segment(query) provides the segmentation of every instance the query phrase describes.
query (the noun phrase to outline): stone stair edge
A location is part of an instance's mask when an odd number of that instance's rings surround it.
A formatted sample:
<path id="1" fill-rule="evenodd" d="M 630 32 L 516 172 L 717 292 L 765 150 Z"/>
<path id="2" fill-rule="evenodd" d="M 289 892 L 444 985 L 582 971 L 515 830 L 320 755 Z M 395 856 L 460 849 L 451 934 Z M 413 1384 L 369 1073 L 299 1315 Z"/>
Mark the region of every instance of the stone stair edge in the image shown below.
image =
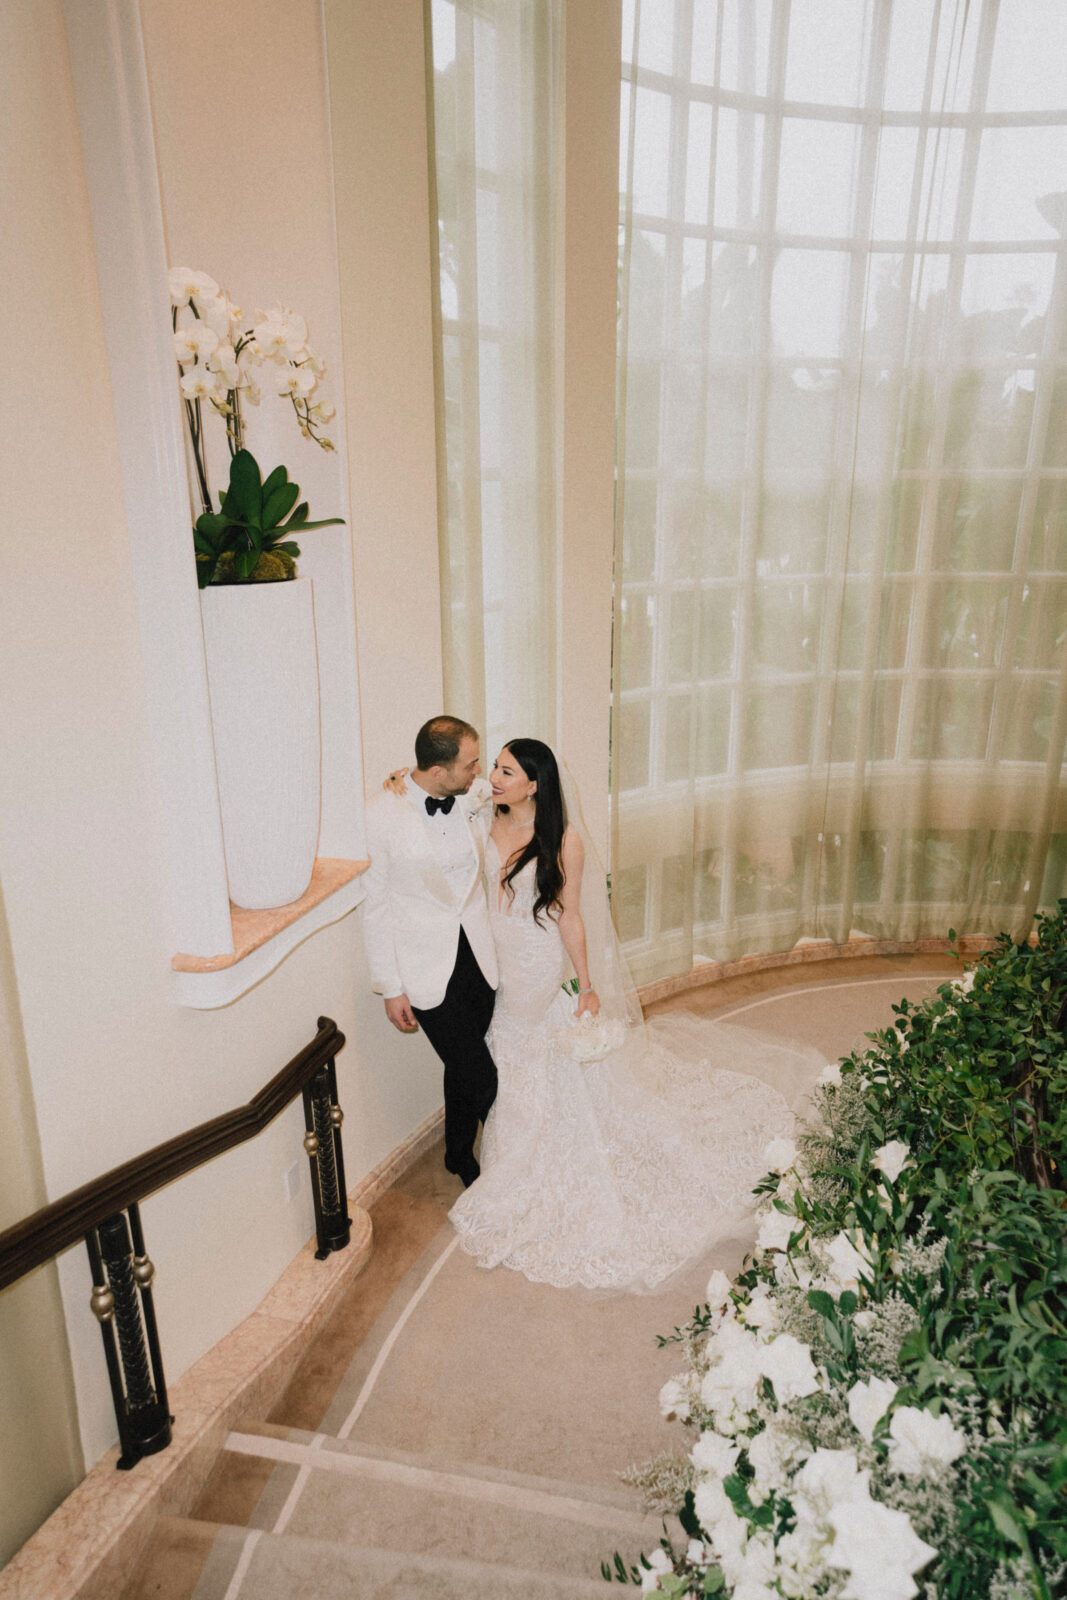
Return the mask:
<path id="1" fill-rule="evenodd" d="M 253 1439 L 259 1437 L 302 1445 L 315 1452 L 305 1462 L 311 1470 L 315 1469 L 314 1455 L 341 1455 L 351 1458 L 397 1463 L 418 1470 L 500 1484 L 629 1513 L 637 1523 L 647 1518 L 636 1492 L 620 1483 L 619 1487 L 549 1477 L 544 1475 L 518 1472 L 484 1463 L 445 1457 L 429 1452 L 412 1452 L 364 1441 L 338 1438 L 332 1435 L 267 1423 L 251 1422 L 231 1430 L 223 1449 L 238 1454 L 259 1454 L 254 1448 L 242 1450 L 239 1442 L 243 1437 Z"/>

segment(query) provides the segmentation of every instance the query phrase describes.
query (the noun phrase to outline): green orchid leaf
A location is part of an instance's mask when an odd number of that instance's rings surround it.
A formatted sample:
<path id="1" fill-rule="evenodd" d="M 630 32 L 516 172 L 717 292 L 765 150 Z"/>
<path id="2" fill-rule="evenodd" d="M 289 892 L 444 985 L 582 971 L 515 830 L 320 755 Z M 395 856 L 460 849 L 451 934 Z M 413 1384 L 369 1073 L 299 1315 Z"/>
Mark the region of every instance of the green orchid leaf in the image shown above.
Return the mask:
<path id="1" fill-rule="evenodd" d="M 235 509 L 239 512 L 242 520 L 254 525 L 261 524 L 263 496 L 259 465 L 248 450 L 239 450 L 232 459 L 230 466 L 230 476 L 227 500 L 233 499 Z"/>
<path id="2" fill-rule="evenodd" d="M 282 485 L 288 483 L 288 474 L 285 465 L 278 465 L 268 476 L 264 481 L 262 488 L 264 503 Z"/>
<path id="3" fill-rule="evenodd" d="M 343 525 L 345 519 L 337 517 L 309 521 L 305 520 L 298 524 L 295 529 L 292 518 L 285 528 L 301 532 L 337 524 Z"/>
<path id="4" fill-rule="evenodd" d="M 268 529 L 277 528 L 285 519 L 293 508 L 299 496 L 299 485 L 283 480 L 268 492 L 266 484 L 264 488 L 263 511 L 263 528 Z"/>
<path id="5" fill-rule="evenodd" d="M 306 523 L 309 513 L 309 506 L 307 502 L 301 502 L 296 508 L 289 520 L 287 526 L 293 528 Z"/>
<path id="6" fill-rule="evenodd" d="M 250 578 L 259 558 L 260 551 L 255 549 L 235 552 L 234 567 L 239 577 L 243 579 Z"/>
<path id="7" fill-rule="evenodd" d="M 224 533 L 231 519 L 221 513 L 208 513 L 200 514 L 195 525 L 196 532 L 214 539 Z"/>

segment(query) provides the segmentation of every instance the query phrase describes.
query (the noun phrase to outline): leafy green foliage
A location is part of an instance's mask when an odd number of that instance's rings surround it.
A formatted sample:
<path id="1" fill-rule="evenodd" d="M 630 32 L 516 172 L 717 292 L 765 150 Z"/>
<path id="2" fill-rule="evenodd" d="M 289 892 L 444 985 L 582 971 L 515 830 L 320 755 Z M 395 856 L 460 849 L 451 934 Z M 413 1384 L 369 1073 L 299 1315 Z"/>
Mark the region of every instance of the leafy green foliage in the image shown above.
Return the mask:
<path id="1" fill-rule="evenodd" d="M 896 1027 L 870 1036 L 870 1047 L 842 1061 L 840 1082 L 826 1082 L 815 1094 L 817 1116 L 798 1140 L 800 1158 L 788 1183 L 776 1172 L 758 1186 L 765 1215 L 775 1208 L 797 1219 L 788 1250 L 758 1250 L 735 1281 L 726 1310 L 697 1307 L 689 1324 L 657 1342 L 682 1346 L 694 1377 L 686 1425 L 698 1431 L 717 1425 L 700 1397 L 708 1344 L 727 1316 L 747 1320 L 750 1296 L 770 1295 L 778 1331 L 804 1343 L 826 1380 L 819 1390 L 783 1406 L 763 1378 L 764 1413 L 813 1448 L 854 1451 L 880 1501 L 907 1516 L 915 1533 L 938 1552 L 914 1577 L 923 1600 L 1049 1600 L 1067 1593 L 1067 903 L 1064 899 L 1054 914 L 1037 918 L 1036 939 L 1018 945 L 1002 935 L 962 983 L 944 985 L 923 1004 L 900 1002 Z M 796 1523 L 787 1483 L 768 1494 L 755 1480 L 745 1424 L 735 1435 L 741 1453 L 722 1486 L 738 1519 L 777 1548 Z M 966 1445 L 952 1457 L 909 1468 L 895 1452 L 894 1416 L 907 1408 L 948 1420 Z M 692 1595 L 731 1591 L 718 1567 L 679 1555 L 658 1582 L 662 1592 Z M 848 1393 L 875 1378 L 897 1386 L 889 1407 L 863 1438 L 849 1413 Z M 838 1578 L 823 1576 L 805 1593 L 839 1593 Z M 699 1503 L 701 1472 L 696 1469 L 685 1505 Z M 850 1266 L 834 1277 L 835 1259 Z"/>
<path id="2" fill-rule="evenodd" d="M 294 535 L 344 521 L 338 517 L 310 521 L 308 502 L 299 502 L 299 486 L 289 480 L 286 467 L 278 466 L 263 482 L 256 459 L 246 450 L 238 450 L 231 459 L 229 485 L 218 512 L 205 512 L 196 520 L 194 535 L 199 587 L 204 588 L 211 584 L 285 580 L 296 576 L 295 563 L 301 552 Z"/>
<path id="3" fill-rule="evenodd" d="M 902 1401 L 937 1411 L 943 1404 L 970 1418 L 981 1445 L 968 1455 L 951 1554 L 926 1574 L 941 1600 L 971 1600 L 1015 1562 L 1022 1595 L 1050 1596 L 1048 1573 L 1062 1573 L 1067 1557 L 1067 1194 L 1067 904 L 1065 899 L 1054 914 L 1038 918 L 1036 943 L 1015 944 L 1003 935 L 977 965 L 969 991 L 947 984 L 922 1005 L 900 1002 L 897 1027 L 871 1036 L 872 1048 L 843 1062 L 842 1086 L 821 1091 L 822 1126 L 800 1140 L 809 1181 L 796 1209 L 817 1237 L 846 1228 L 861 1232 L 872 1259 L 869 1303 L 911 1309 L 915 1323 L 898 1344 Z M 852 1332 L 853 1298 L 812 1292 L 805 1298 L 820 1320 L 818 1351 L 834 1381 L 846 1384 L 863 1375 L 870 1348 Z M 896 1184 L 875 1184 L 870 1152 L 895 1139 L 909 1146 L 911 1161 Z"/>

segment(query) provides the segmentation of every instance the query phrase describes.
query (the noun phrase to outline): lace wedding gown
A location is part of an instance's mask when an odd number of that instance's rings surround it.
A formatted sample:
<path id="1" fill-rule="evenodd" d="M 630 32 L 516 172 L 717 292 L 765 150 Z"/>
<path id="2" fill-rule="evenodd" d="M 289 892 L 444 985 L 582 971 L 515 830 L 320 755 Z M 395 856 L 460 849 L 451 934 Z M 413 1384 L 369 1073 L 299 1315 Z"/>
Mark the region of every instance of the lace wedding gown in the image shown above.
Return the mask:
<path id="1" fill-rule="evenodd" d="M 500 861 L 491 838 L 486 851 L 490 911 L 501 981 L 488 1040 L 499 1074 L 498 1096 L 483 1129 L 480 1178 L 449 1212 L 463 1248 L 486 1267 L 504 1264 L 549 1285 L 637 1291 L 653 1290 L 743 1220 L 753 1207 L 751 1188 L 767 1169 L 762 1152 L 771 1138 L 792 1133 L 795 1119 L 781 1093 L 753 1073 L 811 1081 L 824 1064 L 820 1057 L 753 1036 L 749 1030 L 693 1017 L 667 1017 L 629 1030 L 627 1046 L 591 1063 L 574 1058 L 574 998 L 560 988 L 570 966 L 556 923 L 542 912 L 542 926 L 534 921 L 535 867 L 531 861 L 515 881 L 513 900 L 499 891 Z"/>

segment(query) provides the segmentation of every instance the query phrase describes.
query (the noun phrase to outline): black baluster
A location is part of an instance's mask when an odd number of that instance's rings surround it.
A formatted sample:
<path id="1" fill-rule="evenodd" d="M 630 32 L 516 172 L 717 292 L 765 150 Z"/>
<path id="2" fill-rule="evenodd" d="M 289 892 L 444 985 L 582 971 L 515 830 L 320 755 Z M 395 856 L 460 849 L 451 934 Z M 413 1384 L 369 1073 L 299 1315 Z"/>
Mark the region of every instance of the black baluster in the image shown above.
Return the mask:
<path id="1" fill-rule="evenodd" d="M 343 1249 L 350 1242 L 351 1224 L 347 1212 L 341 1132 L 343 1113 L 336 1101 L 336 1074 L 333 1059 L 311 1081 L 303 1091 L 306 1131 L 304 1145 L 310 1161 L 318 1247 L 315 1258 L 323 1259 L 332 1251 Z"/>
<path id="2" fill-rule="evenodd" d="M 86 1240 L 95 1281 L 91 1303 L 101 1325 L 122 1451 L 117 1466 L 126 1471 L 142 1457 L 160 1451 L 171 1442 L 170 1423 L 150 1286 L 155 1271 L 146 1255 L 136 1207 L 131 1207 L 137 1256 L 135 1260 L 126 1215 L 120 1212 L 105 1220 Z"/>

